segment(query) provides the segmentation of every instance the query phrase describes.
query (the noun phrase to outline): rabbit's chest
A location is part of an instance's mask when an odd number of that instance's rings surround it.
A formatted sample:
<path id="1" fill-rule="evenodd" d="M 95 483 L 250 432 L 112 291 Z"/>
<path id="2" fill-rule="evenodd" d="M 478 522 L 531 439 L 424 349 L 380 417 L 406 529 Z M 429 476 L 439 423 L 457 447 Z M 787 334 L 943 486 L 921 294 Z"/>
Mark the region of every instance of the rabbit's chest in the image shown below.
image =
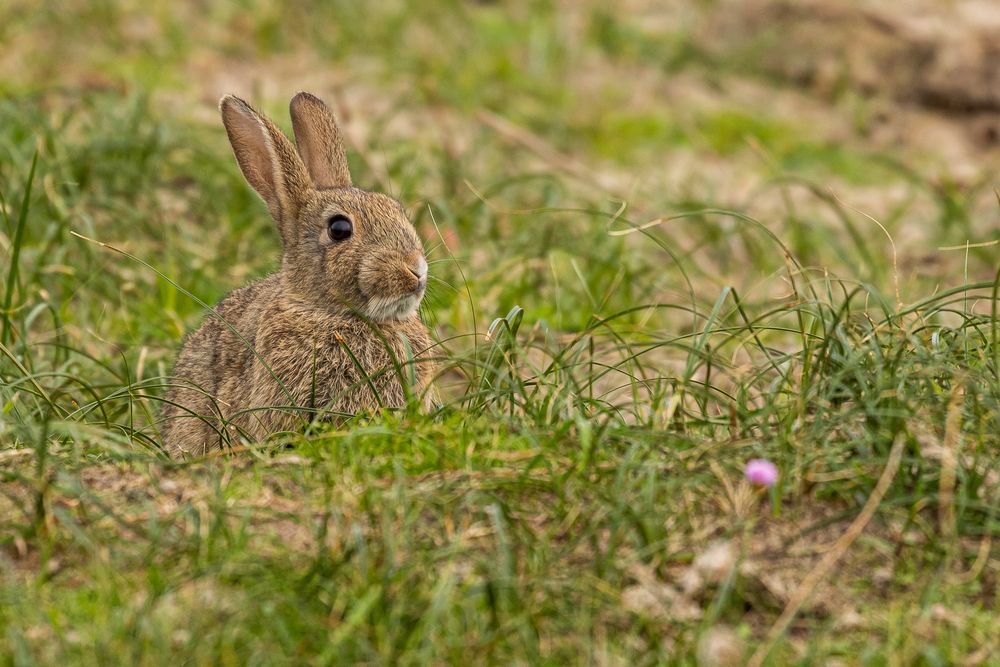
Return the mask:
<path id="1" fill-rule="evenodd" d="M 366 341 L 353 344 L 342 334 L 329 340 L 315 373 L 316 383 L 305 383 L 315 386 L 315 401 L 333 408 L 351 412 L 380 405 L 399 406 L 404 404 L 408 386 L 414 391 L 422 382 L 423 376 L 421 365 L 414 361 L 413 343 L 402 339 L 399 335 L 388 336 L 376 341 Z"/>
<path id="2" fill-rule="evenodd" d="M 280 367 L 281 375 L 299 376 L 304 373 L 325 378 L 333 376 L 374 375 L 414 365 L 414 357 L 426 347 L 426 337 L 411 334 L 407 335 L 397 331 L 381 331 L 348 326 L 314 327 L 307 331 L 287 331 L 280 335 L 268 337 L 266 357 Z"/>

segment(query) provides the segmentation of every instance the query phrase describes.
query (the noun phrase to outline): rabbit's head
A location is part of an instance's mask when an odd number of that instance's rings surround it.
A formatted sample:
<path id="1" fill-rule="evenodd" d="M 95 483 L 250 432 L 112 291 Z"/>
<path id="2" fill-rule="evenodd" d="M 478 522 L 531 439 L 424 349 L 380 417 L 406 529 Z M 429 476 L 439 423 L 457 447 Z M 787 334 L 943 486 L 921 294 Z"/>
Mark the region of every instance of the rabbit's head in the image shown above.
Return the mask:
<path id="1" fill-rule="evenodd" d="M 331 110 L 317 97 L 302 91 L 291 100 L 290 110 L 297 148 L 272 122 L 239 97 L 227 96 L 220 101 L 223 120 L 236 157 L 245 178 L 266 203 L 278 227 L 283 242 L 282 281 L 286 293 L 297 302 L 325 310 L 356 312 L 376 321 L 403 320 L 415 314 L 426 288 L 428 268 L 419 239 L 400 202 L 383 194 L 361 190 L 352 186 L 343 139 Z"/>

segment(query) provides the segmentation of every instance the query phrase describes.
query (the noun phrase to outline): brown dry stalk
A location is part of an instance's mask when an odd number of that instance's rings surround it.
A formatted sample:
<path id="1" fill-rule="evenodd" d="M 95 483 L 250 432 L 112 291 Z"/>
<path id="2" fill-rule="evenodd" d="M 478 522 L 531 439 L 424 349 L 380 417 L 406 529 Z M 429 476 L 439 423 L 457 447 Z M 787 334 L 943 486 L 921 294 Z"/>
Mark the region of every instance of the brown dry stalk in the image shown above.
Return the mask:
<path id="1" fill-rule="evenodd" d="M 560 152 L 539 136 L 527 130 L 492 112 L 482 109 L 476 113 L 477 119 L 505 139 L 521 146 L 533 153 L 549 165 L 580 180 L 604 190 L 611 190 L 610 184 L 579 161 Z"/>
<path id="2" fill-rule="evenodd" d="M 717 461 L 711 460 L 708 465 L 712 471 L 720 481 L 724 488 L 726 496 L 731 508 L 735 508 L 736 502 L 736 489 L 723 469 Z"/>
<path id="3" fill-rule="evenodd" d="M 941 470 L 939 480 L 938 515 L 940 531 L 950 545 L 954 545 L 957 532 L 954 505 L 954 491 L 956 483 L 956 475 L 961 439 L 962 408 L 964 397 L 964 385 L 957 381 L 952 389 L 946 417 L 945 430 L 942 442 L 941 461 Z"/>
<path id="4" fill-rule="evenodd" d="M 899 467 L 905 443 L 905 432 L 899 432 L 891 449 L 887 463 L 871 495 L 858 515 L 833 546 L 813 569 L 804 578 L 794 593 L 780 616 L 771 628 L 764 642 L 755 652 L 747 663 L 748 667 L 760 667 L 802 606 L 809 598 L 820 581 L 826 578 L 832 568 L 862 533 L 873 516 L 886 493 Z"/>

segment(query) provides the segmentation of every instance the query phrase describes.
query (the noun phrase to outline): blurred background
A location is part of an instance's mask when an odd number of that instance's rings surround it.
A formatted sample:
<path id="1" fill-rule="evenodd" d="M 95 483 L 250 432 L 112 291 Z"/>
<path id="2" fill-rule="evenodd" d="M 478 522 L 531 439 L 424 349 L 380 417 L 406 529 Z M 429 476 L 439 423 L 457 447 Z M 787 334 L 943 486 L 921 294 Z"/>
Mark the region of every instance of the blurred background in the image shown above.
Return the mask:
<path id="1" fill-rule="evenodd" d="M 441 2 L 173 2 L 8 0 L 0 12 L 0 190 L 10 194 L 23 187 L 35 150 L 40 158 L 22 256 L 38 288 L 32 299 L 54 304 L 68 329 L 87 328 L 105 341 L 170 347 L 197 318 L 201 308 L 143 268 L 68 235 L 69 230 L 129 250 L 207 301 L 274 266 L 278 242 L 264 208 L 240 180 L 218 119 L 217 100 L 230 91 L 251 99 L 287 130 L 287 101 L 298 89 L 314 91 L 337 109 L 349 138 L 356 183 L 396 194 L 408 205 L 438 263 L 430 310 L 445 326 L 470 324 L 456 285 L 470 286 L 488 316 L 520 303 L 565 330 L 581 325 L 615 282 L 624 285 L 602 307 L 687 297 L 689 290 L 655 245 L 647 254 L 606 233 L 611 218 L 640 225 L 671 214 L 708 208 L 738 209 L 766 224 L 802 263 L 893 290 L 893 242 L 900 289 L 960 271 L 991 276 L 996 247 L 943 252 L 939 248 L 994 240 L 997 220 L 995 170 L 1000 152 L 1000 6 L 990 1 L 815 2 L 790 0 Z M 730 219 L 695 216 L 658 226 L 658 234 L 708 299 L 725 283 L 753 290 L 786 260 L 761 235 Z"/>

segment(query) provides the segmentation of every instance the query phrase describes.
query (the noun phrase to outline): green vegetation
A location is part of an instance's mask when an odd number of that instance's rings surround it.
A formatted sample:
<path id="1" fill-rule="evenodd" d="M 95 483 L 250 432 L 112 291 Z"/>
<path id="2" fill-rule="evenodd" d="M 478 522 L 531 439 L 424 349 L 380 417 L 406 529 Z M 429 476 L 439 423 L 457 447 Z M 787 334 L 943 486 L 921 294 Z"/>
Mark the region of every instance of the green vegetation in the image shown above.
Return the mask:
<path id="1" fill-rule="evenodd" d="M 601 3 L 363 3 L 306 1 L 287 8 L 261 0 L 222 3 L 22 2 L 15 0 L 0 22 L 7 58 L 0 60 L 0 298 L 0 661 L 16 664 L 729 664 L 711 652 L 768 650 L 767 664 L 996 664 L 1000 555 L 1000 348 L 995 197 L 985 165 L 972 177 L 950 171 L 944 158 L 910 146 L 881 146 L 862 133 L 859 106 L 849 99 L 823 104 L 701 51 L 691 24 L 610 14 Z M 440 411 L 360 415 L 337 430 L 325 424 L 227 456 L 178 463 L 162 455 L 155 422 L 174 351 L 210 302 L 276 266 L 278 241 L 265 208 L 241 180 L 213 105 L 223 92 L 245 93 L 287 128 L 286 100 L 300 88 L 312 89 L 339 109 L 355 150 L 350 157 L 356 183 L 392 192 L 407 204 L 426 245 L 434 279 L 423 309 L 441 344 Z M 838 539 L 844 552 L 784 629 L 778 619 Z M 743 481 L 743 465 L 753 457 L 776 462 L 781 479 L 768 493 Z M 856 535 L 848 528 L 867 504 L 876 511 Z"/>

